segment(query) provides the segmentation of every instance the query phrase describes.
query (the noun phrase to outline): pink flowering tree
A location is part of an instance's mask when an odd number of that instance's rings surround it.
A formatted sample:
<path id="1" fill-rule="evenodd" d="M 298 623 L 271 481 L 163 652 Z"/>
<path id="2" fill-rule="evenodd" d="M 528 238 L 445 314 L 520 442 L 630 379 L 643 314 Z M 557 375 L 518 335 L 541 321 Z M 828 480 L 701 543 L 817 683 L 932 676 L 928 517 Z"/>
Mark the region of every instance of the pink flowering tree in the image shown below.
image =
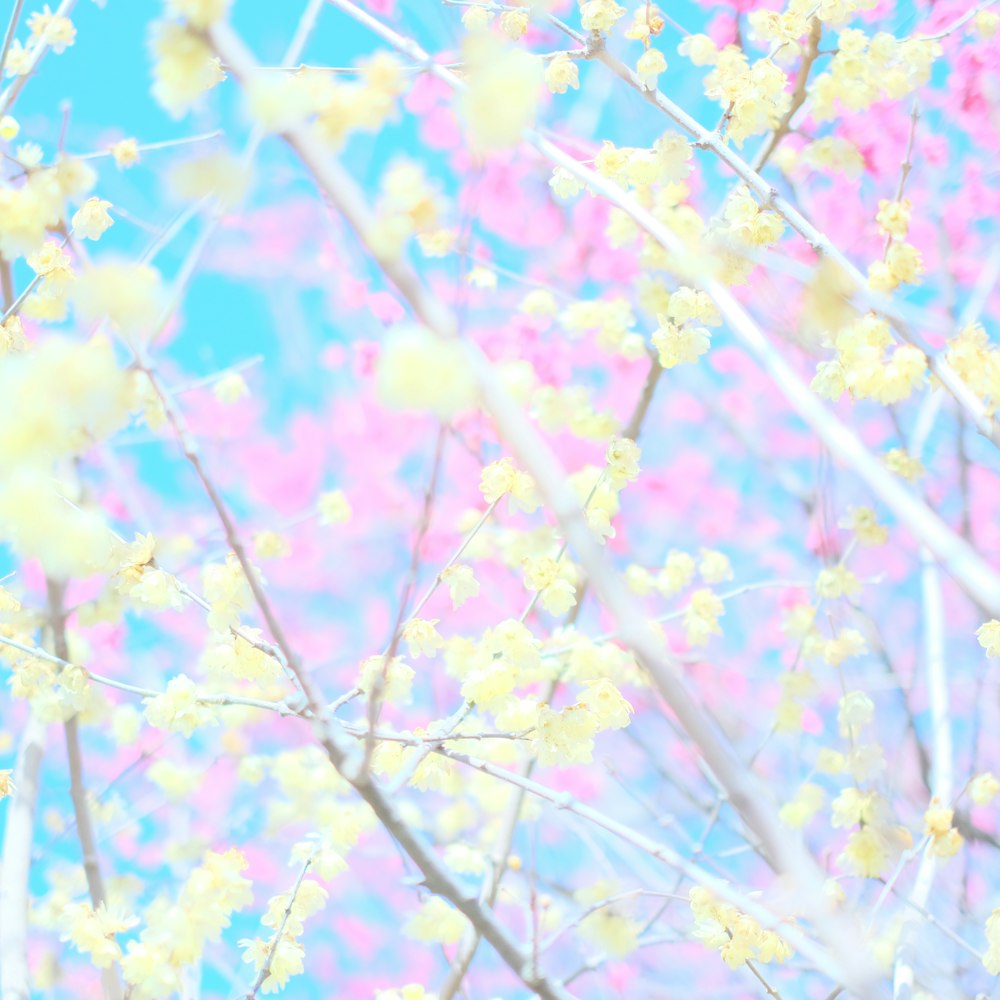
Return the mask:
<path id="1" fill-rule="evenodd" d="M 945 997 L 993 995 L 1000 968 L 997 669 L 1000 652 L 1000 229 L 1000 16 L 990 0 L 709 0 L 659 7 L 647 0 L 377 0 L 96 2 L 8 3 L 0 53 L 0 665 L 0 998 L 331 997 L 403 1000 L 504 997 Z"/>

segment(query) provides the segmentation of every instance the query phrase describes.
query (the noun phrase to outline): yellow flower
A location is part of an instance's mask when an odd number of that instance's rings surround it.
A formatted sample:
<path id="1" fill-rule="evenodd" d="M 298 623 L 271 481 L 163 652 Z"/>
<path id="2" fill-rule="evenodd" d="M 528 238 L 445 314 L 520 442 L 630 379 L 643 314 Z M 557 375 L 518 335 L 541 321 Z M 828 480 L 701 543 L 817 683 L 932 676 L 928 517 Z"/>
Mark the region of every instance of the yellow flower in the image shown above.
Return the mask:
<path id="1" fill-rule="evenodd" d="M 471 567 L 467 565 L 452 565 L 441 572 L 441 580 L 447 586 L 452 602 L 453 608 L 457 609 L 469 599 L 478 595 L 480 591 L 480 584 L 475 578 Z"/>
<path id="2" fill-rule="evenodd" d="M 436 629 L 438 619 L 429 620 L 417 618 L 413 618 L 406 622 L 403 629 L 402 638 L 407 644 L 411 658 L 417 658 L 422 655 L 429 656 L 434 656 L 437 650 L 444 645 L 444 641 Z"/>
<path id="3" fill-rule="evenodd" d="M 544 73 L 544 80 L 551 93 L 565 94 L 568 88 L 579 89 L 579 72 L 577 62 L 569 57 L 566 53 L 560 53 L 555 57 L 548 61 Z"/>
<path id="4" fill-rule="evenodd" d="M 476 404 L 477 386 L 463 347 L 457 340 L 440 338 L 424 327 L 412 324 L 401 324 L 389 331 L 377 363 L 377 380 L 379 396 L 383 404 L 394 409 L 429 411 L 444 420 Z"/>
<path id="5" fill-rule="evenodd" d="M 406 936 L 426 943 L 453 944 L 458 942 L 469 925 L 466 917 L 439 896 L 432 896 L 422 904 L 419 911 L 404 924 L 403 931 Z"/>
<path id="6" fill-rule="evenodd" d="M 1000 781 L 989 771 L 978 775 L 970 781 L 969 790 L 970 798 L 978 805 L 983 806 L 990 803 L 1000 790 Z"/>
<path id="7" fill-rule="evenodd" d="M 468 36 L 462 48 L 468 72 L 468 85 L 460 96 L 459 107 L 473 150 L 482 155 L 518 144 L 524 130 L 533 124 L 538 104 L 538 91 L 543 78 L 540 60 L 519 49 L 503 45 L 490 34 Z"/>
<path id="8" fill-rule="evenodd" d="M 127 168 L 136 164 L 139 160 L 139 152 L 137 140 L 133 137 L 129 137 L 112 144 L 109 149 L 119 169 Z"/>
<path id="9" fill-rule="evenodd" d="M 636 66 L 636 73 L 642 85 L 648 89 L 655 89 L 659 75 L 667 69 L 667 62 L 662 52 L 650 47 L 639 59 Z"/>
<path id="10" fill-rule="evenodd" d="M 232 372 L 221 377 L 213 387 L 213 393 L 224 405 L 231 405 L 249 395 L 249 388 L 243 376 L 237 372 Z"/>
<path id="11" fill-rule="evenodd" d="M 145 715 L 148 722 L 156 728 L 179 732 L 189 738 L 195 729 L 205 725 L 217 725 L 218 721 L 214 709 L 198 701 L 197 686 L 186 676 L 182 674 L 169 681 L 165 692 L 154 697 L 148 697 L 143 699 L 146 706 Z"/>
<path id="12" fill-rule="evenodd" d="M 221 64 L 206 41 L 196 32 L 177 22 L 162 21 L 154 23 L 150 45 L 154 54 L 152 95 L 173 117 L 178 118 L 196 104 L 204 93 L 225 79 Z"/>
<path id="13" fill-rule="evenodd" d="M 987 658 L 993 658 L 1000 657 L 1000 620 L 992 619 L 979 627 L 975 634 L 981 647 L 986 651 Z"/>
<path id="14" fill-rule="evenodd" d="M 72 217 L 71 224 L 74 234 L 85 239 L 97 240 L 114 222 L 107 210 L 112 203 L 92 196 L 83 205 Z"/>
<path id="15" fill-rule="evenodd" d="M 612 0 L 581 0 L 581 23 L 584 30 L 604 32 L 610 31 L 617 21 L 626 14 L 626 9 Z"/>
<path id="16" fill-rule="evenodd" d="M 343 524 L 349 521 L 352 515 L 351 506 L 342 488 L 321 494 L 317 504 L 320 516 L 319 523 L 324 526 L 334 524 Z"/>

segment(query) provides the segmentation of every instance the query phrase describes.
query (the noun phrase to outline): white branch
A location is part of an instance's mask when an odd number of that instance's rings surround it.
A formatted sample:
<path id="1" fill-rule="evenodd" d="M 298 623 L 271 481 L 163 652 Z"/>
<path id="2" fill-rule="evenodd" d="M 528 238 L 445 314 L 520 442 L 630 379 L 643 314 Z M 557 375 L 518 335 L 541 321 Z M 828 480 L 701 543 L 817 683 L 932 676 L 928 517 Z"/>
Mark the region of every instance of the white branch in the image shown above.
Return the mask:
<path id="1" fill-rule="evenodd" d="M 6 805 L 6 824 L 0 866 L 0 988 L 1 1000 L 29 1000 L 32 994 L 27 954 L 27 929 L 29 898 L 29 875 L 35 810 L 39 791 L 39 774 L 46 741 L 46 727 L 29 708 L 13 778 L 16 790 Z"/>

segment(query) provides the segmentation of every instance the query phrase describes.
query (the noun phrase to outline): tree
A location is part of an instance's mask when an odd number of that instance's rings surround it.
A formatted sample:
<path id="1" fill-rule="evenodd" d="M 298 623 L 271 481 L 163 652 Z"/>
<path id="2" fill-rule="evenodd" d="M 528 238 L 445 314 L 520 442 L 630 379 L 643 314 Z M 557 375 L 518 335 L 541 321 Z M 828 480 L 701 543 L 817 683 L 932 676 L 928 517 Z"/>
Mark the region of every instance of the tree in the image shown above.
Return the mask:
<path id="1" fill-rule="evenodd" d="M 0 756 L 0 995 L 134 998 L 284 995 L 383 997 L 768 995 L 774 997 L 974 995 L 1000 971 L 995 884 L 995 659 L 1000 655 L 1000 537 L 997 533 L 1000 355 L 987 332 L 998 316 L 1000 18 L 989 3 L 884 4 L 866 0 L 625 8 L 610 0 L 521 4 L 310 1 L 297 10 L 223 0 L 168 0 L 153 22 L 142 5 L 27 11 L 15 0 L 0 59 L 2 349 L 0 360 L 0 534 L 10 571 L 0 590 L 0 646 L 9 675 Z"/>

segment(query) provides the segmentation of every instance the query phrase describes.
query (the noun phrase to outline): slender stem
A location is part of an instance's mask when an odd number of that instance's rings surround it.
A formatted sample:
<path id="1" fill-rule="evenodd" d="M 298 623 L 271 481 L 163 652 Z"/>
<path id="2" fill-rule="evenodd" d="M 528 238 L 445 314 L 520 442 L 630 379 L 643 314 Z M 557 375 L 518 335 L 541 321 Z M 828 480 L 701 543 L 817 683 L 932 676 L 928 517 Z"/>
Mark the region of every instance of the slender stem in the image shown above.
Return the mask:
<path id="1" fill-rule="evenodd" d="M 74 714 L 64 725 L 70 780 L 70 791 L 78 839 L 81 847 L 82 860 L 92 907 L 96 910 L 107 901 L 96 842 L 96 838 L 86 791 L 80 742 L 78 717 Z M 64 608 L 65 583 L 46 577 L 49 616 L 55 654 L 63 661 L 69 660 L 65 626 L 66 616 Z M 110 968 L 102 972 L 102 981 L 106 1000 L 119 1000 L 122 996 L 122 988 L 116 969 Z"/>
<path id="2" fill-rule="evenodd" d="M 310 857 L 303 865 L 290 894 L 288 902 L 279 925 L 275 932 L 266 958 L 249 992 L 245 993 L 245 1000 L 256 1000 L 257 995 L 263 984 L 270 974 L 271 969 L 275 954 L 292 911 L 296 897 L 314 858 Z"/>
<path id="3" fill-rule="evenodd" d="M 0 80 L 3 77 L 7 55 L 13 41 L 24 4 L 24 0 L 15 0 L 11 14 L 0 51 Z"/>

